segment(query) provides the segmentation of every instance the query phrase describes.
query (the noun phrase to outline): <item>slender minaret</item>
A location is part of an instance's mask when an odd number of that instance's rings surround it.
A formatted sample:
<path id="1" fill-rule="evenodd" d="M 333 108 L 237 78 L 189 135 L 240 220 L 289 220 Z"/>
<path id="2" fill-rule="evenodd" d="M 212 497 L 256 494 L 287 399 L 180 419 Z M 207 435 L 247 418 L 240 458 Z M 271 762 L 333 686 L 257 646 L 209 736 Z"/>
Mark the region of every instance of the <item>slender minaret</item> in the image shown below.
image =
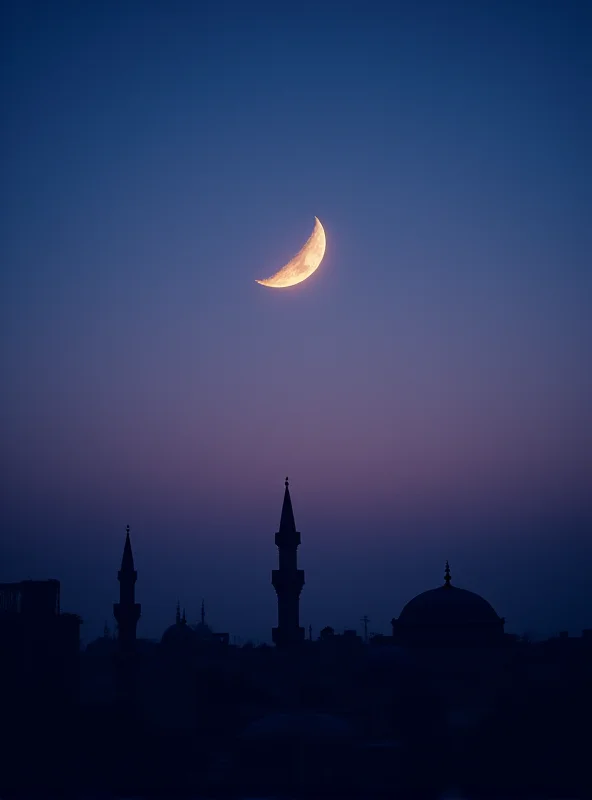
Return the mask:
<path id="1" fill-rule="evenodd" d="M 279 552 L 279 569 L 272 571 L 272 584 L 276 590 L 278 602 L 278 626 L 272 629 L 272 639 L 279 648 L 300 643 L 304 640 L 304 628 L 299 626 L 299 598 L 304 582 L 304 571 L 297 568 L 297 549 L 301 542 L 300 534 L 296 529 L 289 489 L 289 481 L 286 477 L 284 497 L 279 530 L 275 535 L 275 542 Z"/>
<path id="2" fill-rule="evenodd" d="M 118 624 L 118 632 L 119 648 L 122 653 L 133 652 L 135 648 L 137 623 L 141 613 L 141 605 L 135 602 L 135 584 L 137 580 L 137 572 L 134 567 L 134 563 L 130 539 L 130 529 L 128 524 L 126 528 L 126 537 L 121 565 L 118 575 L 118 580 L 120 584 L 120 602 L 114 604 L 114 616 Z"/>

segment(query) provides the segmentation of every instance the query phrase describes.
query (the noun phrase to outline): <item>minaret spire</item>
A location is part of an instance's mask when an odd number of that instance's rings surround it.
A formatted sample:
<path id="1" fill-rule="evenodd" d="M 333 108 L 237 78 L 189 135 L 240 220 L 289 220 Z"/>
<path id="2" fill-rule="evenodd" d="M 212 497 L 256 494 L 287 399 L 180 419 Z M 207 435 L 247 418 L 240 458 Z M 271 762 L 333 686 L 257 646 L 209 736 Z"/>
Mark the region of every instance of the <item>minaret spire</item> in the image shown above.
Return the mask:
<path id="1" fill-rule="evenodd" d="M 289 480 L 286 476 L 285 483 L 285 490 L 283 503 L 280 522 L 280 531 L 296 531 L 295 522 L 289 488 Z"/>
<path id="2" fill-rule="evenodd" d="M 136 638 L 136 628 L 141 612 L 141 605 L 135 602 L 135 584 L 137 580 L 137 573 L 135 569 L 130 537 L 130 529 L 129 524 L 126 528 L 126 537 L 123 552 L 121 567 L 118 573 L 118 579 L 120 586 L 120 601 L 114 605 L 114 615 L 118 625 L 118 635 L 121 651 L 130 651 L 134 649 Z"/>
<path id="3" fill-rule="evenodd" d="M 284 497 L 279 529 L 275 535 L 275 542 L 279 552 L 279 569 L 272 571 L 272 584 L 276 590 L 278 601 L 278 626 L 272 629 L 272 637 L 275 644 L 280 647 L 297 644 L 303 641 L 305 633 L 304 628 L 299 626 L 299 598 L 304 582 L 304 571 L 297 568 L 297 549 L 301 541 L 300 533 L 296 529 L 289 487 L 289 481 L 286 477 Z"/>
<path id="4" fill-rule="evenodd" d="M 123 553 L 121 568 L 122 572 L 134 572 L 134 562 L 130 538 L 130 526 L 126 525 L 126 538 Z"/>
<path id="5" fill-rule="evenodd" d="M 141 614 L 141 605 L 135 602 L 135 586 L 137 579 L 137 573 L 135 569 L 130 537 L 130 529 L 129 524 L 126 528 L 126 536 L 121 564 L 121 568 L 118 573 L 118 579 L 120 586 L 120 598 L 119 603 L 115 603 L 113 609 L 114 615 L 118 625 L 118 646 L 116 680 L 119 711 L 127 717 L 135 712 L 136 704 L 136 627 Z"/>

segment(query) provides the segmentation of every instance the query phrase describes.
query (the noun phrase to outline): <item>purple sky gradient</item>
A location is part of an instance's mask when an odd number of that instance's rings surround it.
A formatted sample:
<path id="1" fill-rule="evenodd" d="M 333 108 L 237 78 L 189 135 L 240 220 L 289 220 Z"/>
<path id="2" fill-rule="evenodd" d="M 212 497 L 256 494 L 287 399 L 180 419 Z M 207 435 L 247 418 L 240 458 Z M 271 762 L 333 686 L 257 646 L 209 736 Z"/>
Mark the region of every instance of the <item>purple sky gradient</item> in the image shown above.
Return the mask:
<path id="1" fill-rule="evenodd" d="M 236 3 L 6 3 L 0 90 L 7 117 L 0 134 L 2 194 L 0 283 L 2 384 L 2 580 L 59 576 L 65 605 L 83 615 L 87 640 L 98 634 L 111 612 L 126 523 L 131 525 L 143 613 L 138 633 L 156 637 L 172 619 L 178 596 L 195 620 L 204 595 L 213 626 L 245 638 L 270 639 L 276 599 L 270 583 L 285 474 L 290 475 L 306 583 L 302 597 L 302 624 L 356 627 L 367 612 L 373 629 L 388 632 L 390 619 L 413 594 L 441 583 L 445 558 L 450 558 L 454 582 L 486 595 L 514 631 L 592 628 L 592 294 L 590 57 L 586 47 L 592 14 L 583 2 L 399 2 L 387 13 L 380 4 L 283 4 L 274 11 Z M 315 214 L 326 228 L 328 253 L 313 277 L 290 290 L 269 290 L 254 283 L 290 260 L 311 232 Z"/>

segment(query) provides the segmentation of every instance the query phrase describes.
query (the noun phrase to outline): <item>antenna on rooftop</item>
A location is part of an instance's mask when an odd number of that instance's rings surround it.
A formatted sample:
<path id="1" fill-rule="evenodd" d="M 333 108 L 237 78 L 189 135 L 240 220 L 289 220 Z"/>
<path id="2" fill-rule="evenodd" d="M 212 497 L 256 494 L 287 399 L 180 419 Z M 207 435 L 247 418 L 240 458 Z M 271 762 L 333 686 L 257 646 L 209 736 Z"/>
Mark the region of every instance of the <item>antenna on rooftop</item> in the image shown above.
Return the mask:
<path id="1" fill-rule="evenodd" d="M 365 615 L 359 620 L 363 623 L 364 629 L 364 640 L 366 644 L 368 641 L 368 625 L 370 622 L 370 620 L 367 615 Z"/>

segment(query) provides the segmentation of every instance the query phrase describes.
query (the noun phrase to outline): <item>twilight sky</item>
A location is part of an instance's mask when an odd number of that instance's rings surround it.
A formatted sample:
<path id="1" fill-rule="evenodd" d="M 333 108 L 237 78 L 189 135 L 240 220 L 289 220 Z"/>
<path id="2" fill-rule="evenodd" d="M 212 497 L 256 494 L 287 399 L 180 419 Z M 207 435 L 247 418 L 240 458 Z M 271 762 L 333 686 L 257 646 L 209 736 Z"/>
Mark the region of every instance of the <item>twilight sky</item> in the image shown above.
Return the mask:
<path id="1" fill-rule="evenodd" d="M 59 577 L 64 607 L 84 616 L 83 638 L 90 641 L 111 618 L 126 524 L 131 526 L 143 615 L 137 633 L 154 638 L 173 620 L 177 597 L 196 621 L 203 595 L 212 626 L 240 637 L 268 640 L 277 614 L 270 573 L 278 559 L 274 544 L 286 473 L 290 479 L 306 582 L 301 601 L 302 625 L 353 627 L 368 613 L 372 630 L 389 633 L 389 622 L 416 593 L 441 584 L 446 557 L 456 584 L 485 595 L 513 631 L 546 634 L 592 626 L 592 214 L 591 7 L 587 2 L 541 0 L 362 2 L 213 2 L 34 2 L 6 0 L 1 11 L 0 246 L 1 500 L 0 580 Z M 294 256 L 312 230 L 315 214 L 323 221 L 328 241 L 324 264 L 307 282 L 275 291 L 256 284 Z"/>

